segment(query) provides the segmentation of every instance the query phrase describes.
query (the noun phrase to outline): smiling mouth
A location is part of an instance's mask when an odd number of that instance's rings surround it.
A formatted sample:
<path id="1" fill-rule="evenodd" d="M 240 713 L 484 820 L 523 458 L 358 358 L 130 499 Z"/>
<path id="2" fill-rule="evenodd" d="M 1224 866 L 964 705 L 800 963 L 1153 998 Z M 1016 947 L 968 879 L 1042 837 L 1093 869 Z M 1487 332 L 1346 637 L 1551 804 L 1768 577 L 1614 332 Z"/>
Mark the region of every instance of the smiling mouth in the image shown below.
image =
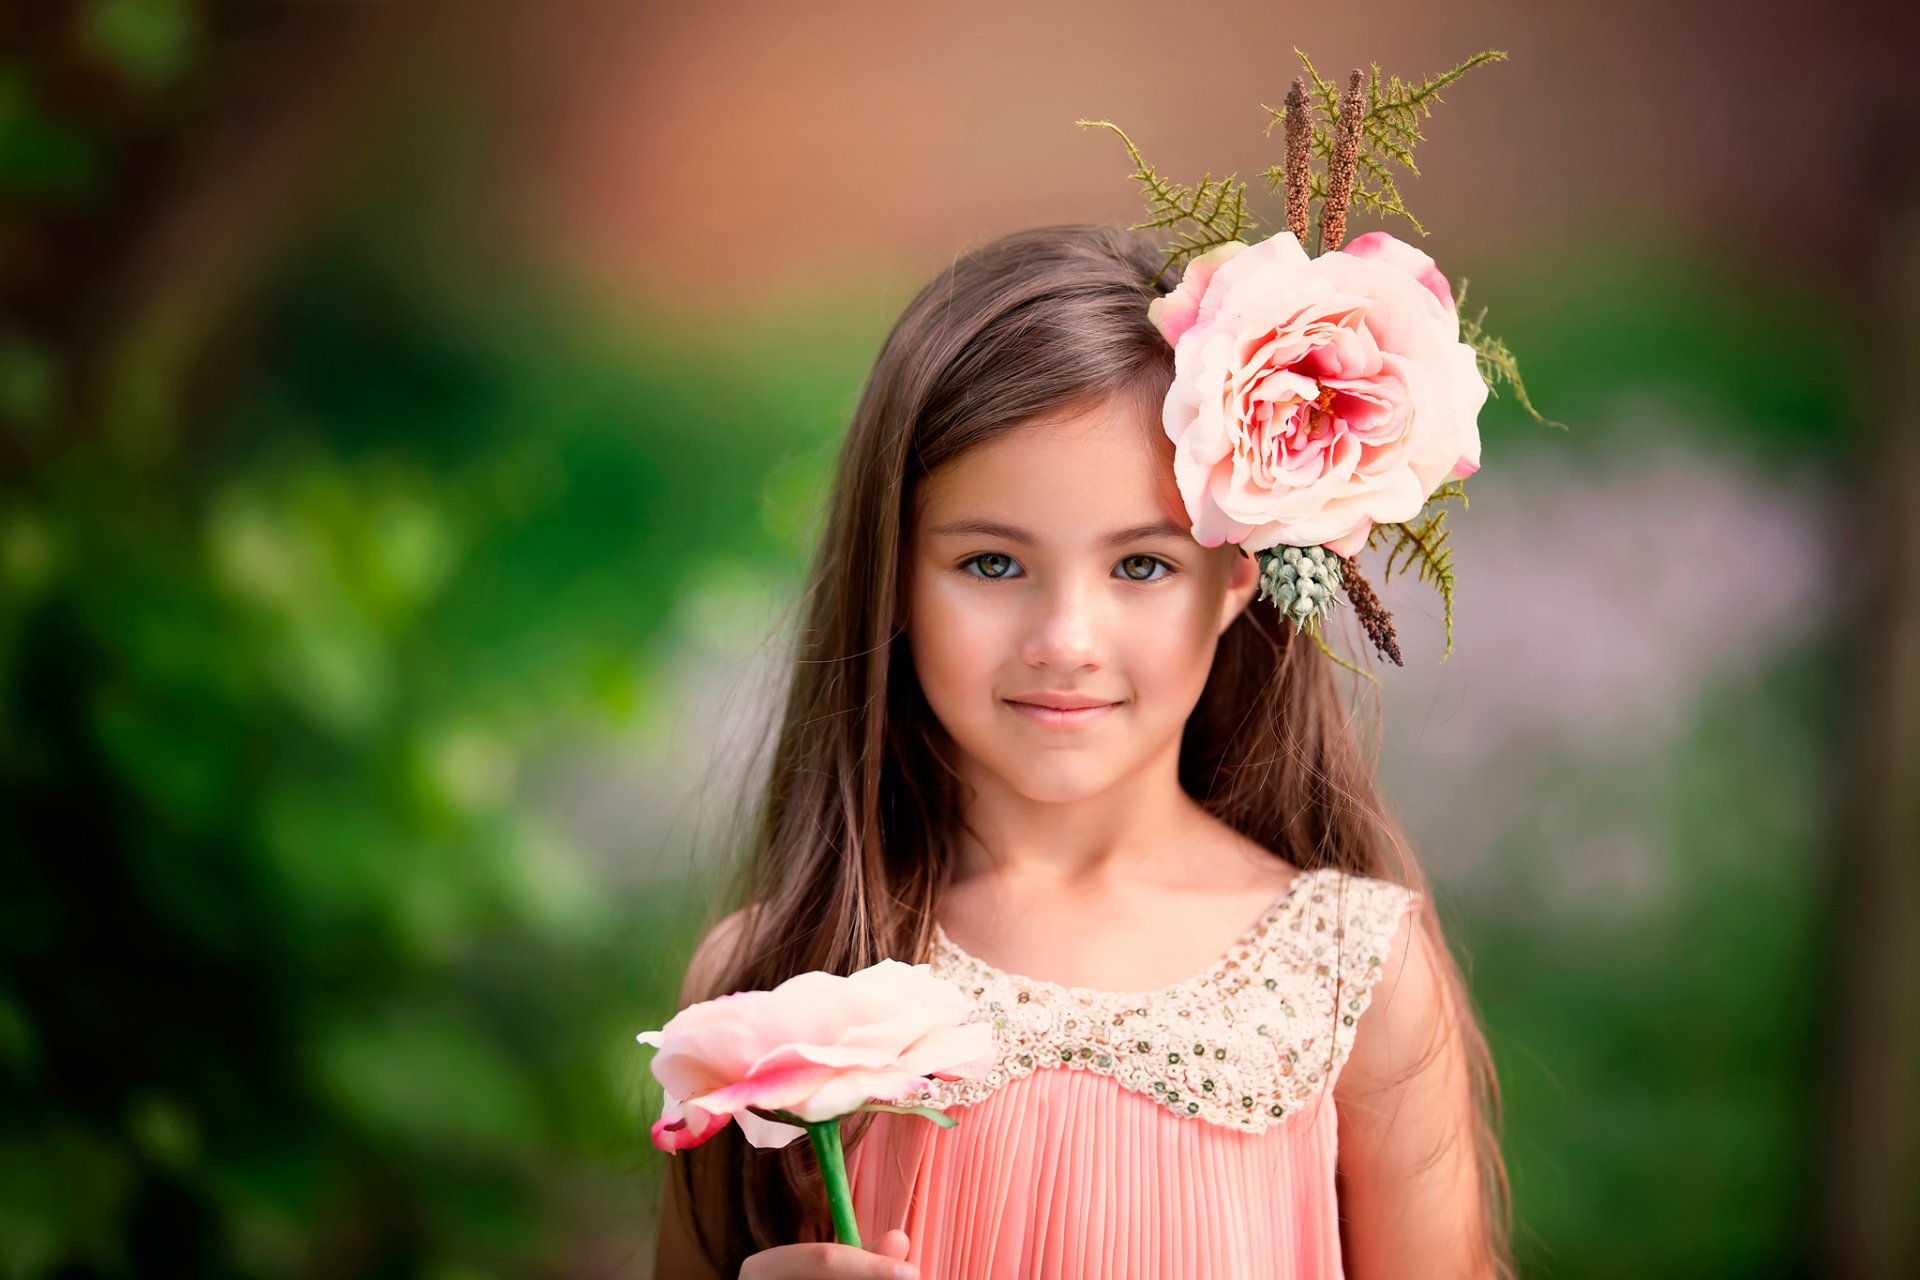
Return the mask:
<path id="1" fill-rule="evenodd" d="M 1015 700 L 1005 700 L 1006 704 L 1017 713 L 1045 726 L 1057 728 L 1075 728 L 1091 724 L 1101 719 L 1118 707 L 1120 703 L 1109 703 L 1088 707 L 1066 709 L 1049 707 Z"/>

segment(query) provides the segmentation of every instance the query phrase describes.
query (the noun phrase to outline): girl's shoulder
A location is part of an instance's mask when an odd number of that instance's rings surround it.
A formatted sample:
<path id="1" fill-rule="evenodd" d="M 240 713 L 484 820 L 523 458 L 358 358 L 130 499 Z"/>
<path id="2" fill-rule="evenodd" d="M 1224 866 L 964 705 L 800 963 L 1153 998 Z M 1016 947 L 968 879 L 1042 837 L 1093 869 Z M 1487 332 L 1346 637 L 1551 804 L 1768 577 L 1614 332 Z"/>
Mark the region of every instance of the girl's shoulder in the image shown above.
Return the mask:
<path id="1" fill-rule="evenodd" d="M 1373 950 L 1391 938 L 1404 915 L 1425 897 L 1423 892 L 1391 880 L 1330 866 L 1302 871 L 1292 887 L 1292 898 L 1298 899 L 1298 909 L 1289 913 L 1285 928 L 1293 935 L 1334 935 L 1358 950 Z"/>
<path id="2" fill-rule="evenodd" d="M 1329 865 L 1309 868 L 1294 867 L 1292 876 L 1283 884 L 1279 908 L 1268 914 L 1285 915 L 1296 933 L 1311 930 L 1314 934 L 1339 931 L 1372 940 L 1383 926 L 1389 934 L 1404 912 L 1425 894 L 1393 880 Z M 1225 866 L 1251 859 L 1258 863 L 1290 865 L 1273 850 L 1253 840 L 1217 819 L 1213 819 L 1220 829 L 1220 839 L 1228 850 L 1216 859 Z"/>
<path id="3" fill-rule="evenodd" d="M 1333 867 L 1300 870 L 1278 903 L 1256 925 L 1231 959 L 1261 974 L 1270 986 L 1310 989 L 1314 996 L 1343 1005 L 1342 1028 L 1351 1029 L 1366 1006 L 1373 986 L 1403 952 L 1415 929 L 1401 924 L 1412 919 L 1424 893 L 1391 880 Z"/>

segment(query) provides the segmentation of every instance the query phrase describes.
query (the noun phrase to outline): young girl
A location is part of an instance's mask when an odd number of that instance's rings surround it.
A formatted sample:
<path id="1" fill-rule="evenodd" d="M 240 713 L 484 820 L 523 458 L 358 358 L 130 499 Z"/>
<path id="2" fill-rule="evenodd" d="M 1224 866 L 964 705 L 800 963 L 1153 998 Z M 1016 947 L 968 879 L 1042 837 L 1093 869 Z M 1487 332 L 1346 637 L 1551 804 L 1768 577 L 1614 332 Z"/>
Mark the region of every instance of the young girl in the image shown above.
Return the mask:
<path id="1" fill-rule="evenodd" d="M 661 1277 L 927 1277 L 931 1280 L 1298 1277 L 1421 1280 L 1509 1275 L 1507 1186 L 1491 1124 L 1499 1101 L 1486 1050 L 1419 873 L 1382 804 L 1326 656 L 1258 595 L 1257 563 L 1236 545 L 1201 546 L 1181 501 L 1160 409 L 1174 375 L 1173 351 L 1147 315 L 1163 255 L 1133 232 L 1068 225 L 1019 232 L 960 258 L 912 301 L 880 353 L 842 451 L 739 907 L 707 934 L 689 967 L 683 1001 L 776 984 L 802 970 L 850 972 L 889 957 L 927 964 L 965 989 L 997 1030 L 993 1072 L 933 1094 L 958 1126 L 881 1112 L 851 1116 L 843 1141 L 864 1250 L 834 1244 L 809 1146 L 750 1148 L 736 1126 L 673 1162 L 658 1242 Z"/>

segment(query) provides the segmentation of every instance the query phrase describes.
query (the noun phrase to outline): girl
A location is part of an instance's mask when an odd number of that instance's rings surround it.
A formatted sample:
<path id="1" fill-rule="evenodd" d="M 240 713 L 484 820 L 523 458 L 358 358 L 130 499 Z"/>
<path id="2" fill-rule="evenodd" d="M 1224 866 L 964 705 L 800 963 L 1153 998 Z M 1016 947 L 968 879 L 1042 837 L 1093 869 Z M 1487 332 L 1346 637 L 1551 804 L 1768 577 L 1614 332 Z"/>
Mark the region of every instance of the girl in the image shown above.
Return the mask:
<path id="1" fill-rule="evenodd" d="M 748 1147 L 736 1126 L 672 1163 L 658 1244 L 661 1277 L 1114 1278 L 1358 1277 L 1362 1280 L 1509 1276 L 1507 1186 L 1492 1126 L 1499 1102 L 1487 1052 L 1419 874 L 1382 804 L 1325 655 L 1257 595 L 1256 561 L 1236 546 L 1197 543 L 1176 486 L 1160 408 L 1174 374 L 1172 349 L 1147 317 L 1162 254 L 1132 232 L 1067 225 L 1015 233 L 959 259 L 911 302 L 883 348 L 845 438 L 739 908 L 707 933 L 688 968 L 683 1001 L 775 984 L 804 969 L 850 972 L 889 957 L 926 963 L 964 988 L 996 1025 L 996 1067 L 944 1096 L 955 1129 L 882 1112 L 851 1116 L 844 1142 L 864 1250 L 834 1244 L 806 1142 L 773 1151 Z"/>

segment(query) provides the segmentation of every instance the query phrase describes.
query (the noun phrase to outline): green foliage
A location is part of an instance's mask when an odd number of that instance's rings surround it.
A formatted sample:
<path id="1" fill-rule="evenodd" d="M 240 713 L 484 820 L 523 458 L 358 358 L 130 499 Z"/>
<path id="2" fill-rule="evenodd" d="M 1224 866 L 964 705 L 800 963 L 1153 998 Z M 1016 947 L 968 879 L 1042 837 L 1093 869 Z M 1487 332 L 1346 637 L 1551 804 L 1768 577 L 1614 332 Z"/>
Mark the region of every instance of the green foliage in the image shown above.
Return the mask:
<path id="1" fill-rule="evenodd" d="M 1371 525 L 1366 544 L 1369 548 L 1385 546 L 1388 552 L 1380 575 L 1383 586 L 1396 573 L 1412 568 L 1420 580 L 1435 588 L 1442 600 L 1446 639 L 1442 662 L 1450 655 L 1453 644 L 1453 608 L 1456 585 L 1451 548 L 1446 545 L 1452 532 L 1445 528 L 1446 502 L 1458 498 L 1464 510 L 1469 504 L 1461 480 L 1450 480 L 1431 493 L 1420 515 L 1412 521 Z"/>
<path id="2" fill-rule="evenodd" d="M 1521 1275 L 1590 1280 L 1627 1276 L 1819 1275 L 1825 1272 L 1808 1204 L 1820 1196 L 1820 1154 L 1829 1132 L 1809 1100 L 1821 1094 L 1835 1032 L 1822 959 L 1831 946 L 1823 881 L 1831 806 L 1821 767 L 1843 732 L 1850 639 L 1830 636 L 1777 653 L 1763 670 L 1698 688 L 1678 740 L 1655 751 L 1639 740 L 1529 739 L 1523 760 L 1496 760 L 1498 785 L 1527 793 L 1521 814 L 1487 851 L 1478 895 L 1507 909 L 1460 910 L 1458 941 L 1500 1070 Z M 1685 1187 L 1686 1213 L 1667 1212 L 1675 1187 Z M 1619 1232 L 1624 1220 L 1646 1223 L 1646 1230 Z"/>
<path id="3" fill-rule="evenodd" d="M 105 166 L 100 140 L 63 119 L 33 92 L 28 77 L 15 68 L 0 66 L 0 194 L 14 200 L 39 202 L 54 207 L 79 205 L 99 187 Z"/>
<path id="4" fill-rule="evenodd" d="M 194 442 L 133 459 L 80 431 L 59 466 L 8 475 L 0 508 L 0 803 L 10 815 L 9 853 L 0 868 L 0 1208 L 0 1275 L 132 1274 L 135 1259 L 166 1256 L 194 1275 L 532 1274 L 579 1247 L 574 1231 L 640 1230 L 656 1192 L 640 1106 L 646 1064 L 630 1035 L 667 1017 L 700 905 L 608 865 L 673 857 L 671 849 L 593 849 L 555 821 L 553 762 L 595 755 L 640 759 L 662 716 L 660 654 L 676 644 L 677 609 L 706 584 L 797 577 L 836 420 L 824 407 L 856 380 L 868 329 L 836 325 L 838 349 L 794 343 L 792 321 L 743 319 L 732 334 L 769 354 L 744 380 L 726 348 L 653 333 L 590 331 L 497 281 L 494 308 L 435 290 L 364 231 L 338 232 L 304 249 L 247 320 L 263 357 L 194 416 Z M 53 1210 L 34 1197 L 52 1169 L 76 1186 Z"/>
<path id="5" fill-rule="evenodd" d="M 1512 385 L 1519 403 L 1536 421 L 1565 430 L 1566 424 L 1543 417 L 1535 408 L 1528 397 L 1514 356 L 1501 340 L 1484 332 L 1485 307 L 1474 317 L 1464 315 L 1469 280 L 1463 278 L 1456 299 L 1456 311 L 1460 315 L 1462 339 L 1474 348 L 1481 376 L 1493 394 L 1497 395 L 1496 379 L 1503 379 Z"/>
<path id="6" fill-rule="evenodd" d="M 1149 165 L 1127 134 L 1108 121 L 1078 120 L 1078 126 L 1108 128 L 1120 136 L 1135 165 L 1134 180 L 1141 184 L 1148 198 L 1148 219 L 1129 227 L 1134 230 L 1174 230 L 1176 234 L 1164 262 L 1153 283 L 1157 288 L 1167 271 L 1216 246 L 1241 239 L 1247 232 L 1257 230 L 1257 225 L 1245 208 L 1245 183 L 1232 175 L 1218 181 L 1205 174 L 1196 188 L 1165 179 Z"/>
<path id="7" fill-rule="evenodd" d="M 1809 269 L 1755 279 L 1751 261 L 1710 232 L 1693 235 L 1631 223 L 1606 227 L 1531 260 L 1500 255 L 1476 269 L 1472 281 L 1500 301 L 1506 328 L 1528 334 L 1528 383 L 1549 382 L 1563 401 L 1598 416 L 1627 397 L 1656 403 L 1659 412 L 1611 412 L 1607 431 L 1508 439 L 1508 449 L 1551 448 L 1565 457 L 1597 462 L 1633 453 L 1647 437 L 1667 436 L 1681 423 L 1716 450 L 1730 451 L 1771 469 L 1785 456 L 1845 460 L 1856 457 L 1873 414 L 1873 378 L 1854 375 L 1870 322 L 1854 316 Z M 1510 395 L 1482 414 L 1496 426 L 1531 422 Z M 1835 324 L 1805 325 L 1804 318 L 1837 307 L 1846 318 Z M 1795 359 L 1781 359 L 1780 333 L 1795 331 Z"/>
<path id="8" fill-rule="evenodd" d="M 1338 665 L 1357 674 L 1377 686 L 1380 682 L 1372 673 L 1360 667 L 1342 656 L 1333 649 L 1326 640 L 1324 623 L 1321 618 L 1317 617 L 1308 622 L 1304 629 L 1322 653 Z"/>
<path id="9" fill-rule="evenodd" d="M 119 70 L 130 82 L 144 88 L 159 88 L 177 80 L 193 66 L 197 53 L 198 17 L 196 0 L 90 0 L 82 11 L 78 25 L 79 40 L 89 52 Z"/>
<path id="10" fill-rule="evenodd" d="M 1402 216 L 1424 237 L 1426 230 L 1405 206 L 1389 165 L 1396 162 L 1418 177 L 1412 149 L 1424 138 L 1418 120 L 1432 115 L 1432 106 L 1442 100 L 1438 92 L 1477 65 L 1507 58 L 1503 51 L 1487 50 L 1475 55 L 1449 71 L 1415 85 L 1392 75 L 1383 85 L 1379 64 L 1372 64 L 1367 107 L 1361 118 L 1361 140 L 1351 202 L 1378 213 Z M 1329 164 L 1335 153 L 1342 87 L 1320 76 L 1305 52 L 1294 48 L 1310 80 L 1307 93 L 1310 154 Z M 1325 170 L 1311 170 L 1310 198 L 1322 207 L 1329 191 Z M 1284 165 L 1269 167 L 1264 173 L 1270 190 L 1284 191 L 1286 176 Z M 1287 118 L 1287 108 L 1262 105 L 1269 114 L 1268 135 Z"/>

